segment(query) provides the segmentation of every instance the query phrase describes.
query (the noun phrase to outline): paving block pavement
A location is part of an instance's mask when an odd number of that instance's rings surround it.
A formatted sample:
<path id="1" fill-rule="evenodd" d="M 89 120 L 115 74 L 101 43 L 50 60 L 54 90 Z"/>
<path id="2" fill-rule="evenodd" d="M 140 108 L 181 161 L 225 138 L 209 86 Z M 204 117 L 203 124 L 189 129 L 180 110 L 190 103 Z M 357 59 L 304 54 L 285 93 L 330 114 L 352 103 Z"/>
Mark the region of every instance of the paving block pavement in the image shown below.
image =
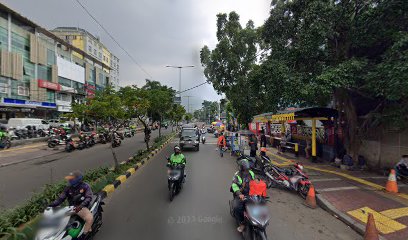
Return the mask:
<path id="1" fill-rule="evenodd" d="M 398 182 L 399 194 L 392 194 L 384 192 L 384 187 L 387 181 L 387 176 L 383 176 L 367 171 L 354 171 L 342 170 L 327 163 L 313 163 L 301 157 L 297 158 L 290 154 L 278 154 L 276 149 L 268 148 L 268 154 L 274 162 L 279 165 L 286 166 L 293 164 L 294 161 L 303 163 L 311 181 L 315 187 L 317 199 L 320 206 L 327 210 L 361 234 L 364 234 L 368 213 L 373 213 L 375 222 L 382 239 L 395 240 L 404 240 L 408 239 L 408 194 L 408 185 Z"/>

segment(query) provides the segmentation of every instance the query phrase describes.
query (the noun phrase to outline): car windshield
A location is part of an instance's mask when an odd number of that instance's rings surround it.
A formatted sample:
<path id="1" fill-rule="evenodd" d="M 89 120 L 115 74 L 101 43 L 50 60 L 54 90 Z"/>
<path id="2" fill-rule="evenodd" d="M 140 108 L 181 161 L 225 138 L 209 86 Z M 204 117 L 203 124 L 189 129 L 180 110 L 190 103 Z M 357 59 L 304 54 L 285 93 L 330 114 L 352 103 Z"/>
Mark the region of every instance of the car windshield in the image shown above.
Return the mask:
<path id="1" fill-rule="evenodd" d="M 182 136 L 189 136 L 193 137 L 196 136 L 196 130 L 194 129 L 184 129 L 182 132 Z"/>

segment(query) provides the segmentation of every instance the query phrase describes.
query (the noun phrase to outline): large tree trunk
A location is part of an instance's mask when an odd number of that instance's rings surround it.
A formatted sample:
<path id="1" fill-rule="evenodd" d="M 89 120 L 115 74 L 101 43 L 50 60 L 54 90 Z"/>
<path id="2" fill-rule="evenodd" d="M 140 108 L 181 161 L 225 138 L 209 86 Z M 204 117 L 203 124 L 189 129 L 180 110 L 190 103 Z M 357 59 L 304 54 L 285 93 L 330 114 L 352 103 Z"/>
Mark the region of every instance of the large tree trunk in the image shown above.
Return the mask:
<path id="1" fill-rule="evenodd" d="M 150 137 L 148 133 L 148 124 L 145 123 L 144 120 L 139 117 L 138 116 L 139 121 L 143 124 L 144 128 L 144 141 L 146 145 L 146 149 L 149 150 L 150 146 L 149 148 L 149 141 L 145 141 L 148 140 L 150 140 Z"/>
<path id="2" fill-rule="evenodd" d="M 354 104 L 349 94 L 347 89 L 337 89 L 335 92 L 335 97 L 337 108 L 339 112 L 339 120 L 343 130 L 345 142 L 345 146 L 348 154 L 353 158 L 354 163 L 358 163 L 358 156 L 362 141 L 361 140 L 359 134 L 358 118 Z"/>

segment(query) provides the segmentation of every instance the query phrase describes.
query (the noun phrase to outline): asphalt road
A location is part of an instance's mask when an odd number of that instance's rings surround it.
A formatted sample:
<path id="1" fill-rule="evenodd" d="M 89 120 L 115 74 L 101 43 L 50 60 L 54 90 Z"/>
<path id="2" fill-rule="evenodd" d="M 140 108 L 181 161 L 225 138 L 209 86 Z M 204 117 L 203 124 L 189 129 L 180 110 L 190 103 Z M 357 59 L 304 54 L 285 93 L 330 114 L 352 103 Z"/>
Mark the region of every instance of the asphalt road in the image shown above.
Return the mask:
<path id="1" fill-rule="evenodd" d="M 228 156 L 220 158 L 216 150 L 215 139 L 210 136 L 207 144 L 201 145 L 199 152 L 185 151 L 187 162 L 187 180 L 182 192 L 170 203 L 168 199 L 166 164 L 166 157 L 172 153 L 172 145 L 165 148 L 134 175 L 107 198 L 104 213 L 104 223 L 100 232 L 96 235 L 96 240 L 126 239 L 154 240 L 169 239 L 185 240 L 206 239 L 241 239 L 236 230 L 235 222 L 229 213 L 228 201 L 231 197 L 229 189 L 236 167 L 234 159 Z M 272 217 L 268 230 L 268 239 L 283 240 L 327 240 L 331 239 L 350 240 L 363 239 L 359 235 L 343 223 L 321 209 L 310 209 L 302 205 L 303 201 L 298 195 L 281 190 L 273 189 L 268 191 L 271 197 L 270 210 Z"/>
<path id="2" fill-rule="evenodd" d="M 84 171 L 96 168 L 102 166 L 113 166 L 113 159 L 109 144 L 98 144 L 91 148 L 79 151 L 69 153 L 47 149 L 44 142 L 42 145 L 35 148 L 17 148 L 10 151 L 0 152 L 0 162 L 5 161 L 9 162 L 14 160 L 19 161 L 24 160 L 20 163 L 0 168 L 0 210 L 13 207 L 23 202 L 31 196 L 33 192 L 38 191 L 46 184 L 53 183 L 62 180 L 64 176 L 71 171 L 78 169 Z M 145 148 L 144 137 L 144 133 L 139 133 L 131 138 L 125 138 L 120 147 L 115 149 L 119 161 L 124 161 L 139 150 Z M 151 141 L 158 135 L 158 130 L 152 132 Z M 168 133 L 172 131 L 170 128 L 166 130 L 162 129 L 162 133 Z"/>

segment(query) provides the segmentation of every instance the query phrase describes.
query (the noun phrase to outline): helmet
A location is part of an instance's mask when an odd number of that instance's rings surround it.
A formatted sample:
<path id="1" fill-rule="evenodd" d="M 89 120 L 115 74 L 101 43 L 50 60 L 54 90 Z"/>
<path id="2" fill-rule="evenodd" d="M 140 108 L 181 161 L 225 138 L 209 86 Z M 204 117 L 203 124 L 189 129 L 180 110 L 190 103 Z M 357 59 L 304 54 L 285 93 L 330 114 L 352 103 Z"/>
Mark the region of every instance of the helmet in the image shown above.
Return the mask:
<path id="1" fill-rule="evenodd" d="M 238 161 L 238 166 L 239 166 L 241 170 L 246 170 L 250 169 L 250 165 L 248 160 L 246 159 L 242 159 Z"/>
<path id="2" fill-rule="evenodd" d="M 83 180 L 83 174 L 79 171 L 77 170 L 72 172 L 67 176 L 64 178 L 68 181 L 68 185 L 71 186 L 75 187 L 79 185 Z"/>
<path id="3" fill-rule="evenodd" d="M 177 153 L 181 152 L 181 150 L 179 146 L 177 144 L 174 148 L 174 151 Z"/>
<path id="4" fill-rule="evenodd" d="M 266 154 L 266 150 L 267 151 L 265 147 L 262 147 L 260 150 L 261 152 L 265 152 Z"/>

